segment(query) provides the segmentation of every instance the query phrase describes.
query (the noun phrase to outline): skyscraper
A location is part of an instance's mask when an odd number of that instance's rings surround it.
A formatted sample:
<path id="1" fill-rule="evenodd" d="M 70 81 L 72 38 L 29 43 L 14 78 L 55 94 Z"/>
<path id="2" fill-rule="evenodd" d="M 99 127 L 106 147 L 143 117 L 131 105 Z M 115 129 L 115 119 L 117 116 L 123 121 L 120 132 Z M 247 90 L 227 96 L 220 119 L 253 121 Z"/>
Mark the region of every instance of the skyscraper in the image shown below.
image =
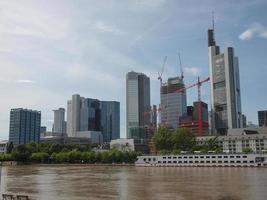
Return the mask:
<path id="1" fill-rule="evenodd" d="M 267 110 L 262 110 L 264 111 L 258 111 L 258 122 L 260 127 L 261 127 L 265 126 L 266 128 L 267 124 Z"/>
<path id="2" fill-rule="evenodd" d="M 101 112 L 101 131 L 103 135 L 103 141 L 105 142 L 109 142 L 112 140 L 121 138 L 120 137 L 120 103 L 115 101 L 102 101 L 100 102 Z"/>
<path id="3" fill-rule="evenodd" d="M 115 101 L 101 101 L 97 99 L 87 98 L 82 97 L 77 94 L 72 96 L 72 100 L 68 100 L 67 111 L 67 132 L 68 136 L 75 137 L 79 135 L 86 135 L 88 131 L 97 132 L 102 133 L 104 143 L 105 142 L 109 142 L 113 139 L 118 139 L 120 136 L 120 103 Z"/>
<path id="4" fill-rule="evenodd" d="M 30 110 L 26 109 L 18 108 L 16 109 L 11 109 L 10 114 L 10 121 L 9 136 L 9 140 L 11 143 L 12 141 L 14 146 L 16 146 L 20 144 L 27 144 L 31 142 L 39 142 L 40 137 L 41 117 L 41 112 L 39 111 Z"/>
<path id="5" fill-rule="evenodd" d="M 54 120 L 52 132 L 60 133 L 65 134 L 66 132 L 66 127 L 65 114 L 65 110 L 64 108 L 60 108 L 56 110 L 52 110 L 54 111 Z"/>
<path id="6" fill-rule="evenodd" d="M 239 69 L 238 58 L 234 54 L 234 49 L 231 47 L 226 48 L 224 52 L 220 53 L 220 48 L 216 44 L 214 37 L 214 28 L 208 30 L 208 40 L 209 62 L 210 75 L 211 85 L 211 102 L 212 132 L 219 134 L 226 134 L 228 129 L 237 128 L 242 128 L 241 98 L 240 89 Z"/>
<path id="7" fill-rule="evenodd" d="M 150 79 L 144 74 L 131 71 L 127 73 L 126 78 L 126 106 L 127 110 L 126 112 L 127 134 L 127 138 L 133 138 L 133 134 L 140 132 L 135 130 L 139 130 L 144 133 L 144 127 L 150 125 L 150 117 L 149 115 L 145 115 L 145 113 L 150 111 Z M 137 136 L 142 138 L 144 136 Z"/>
<path id="8" fill-rule="evenodd" d="M 174 77 L 168 79 L 167 83 L 164 83 L 161 87 L 161 92 L 160 96 L 161 104 L 161 124 L 163 124 L 175 129 L 175 128 L 179 127 L 179 118 L 185 115 L 186 115 L 187 111 L 186 92 L 185 90 L 178 92 L 180 90 L 184 88 L 184 83 L 182 78 L 180 77 Z"/>
<path id="9" fill-rule="evenodd" d="M 77 94 L 76 94 L 72 96 L 72 100 L 69 100 L 67 104 L 67 132 L 68 136 L 72 137 L 76 137 L 78 131 L 100 131 L 101 129 L 101 121 L 100 101 L 96 99 L 84 98 Z"/>

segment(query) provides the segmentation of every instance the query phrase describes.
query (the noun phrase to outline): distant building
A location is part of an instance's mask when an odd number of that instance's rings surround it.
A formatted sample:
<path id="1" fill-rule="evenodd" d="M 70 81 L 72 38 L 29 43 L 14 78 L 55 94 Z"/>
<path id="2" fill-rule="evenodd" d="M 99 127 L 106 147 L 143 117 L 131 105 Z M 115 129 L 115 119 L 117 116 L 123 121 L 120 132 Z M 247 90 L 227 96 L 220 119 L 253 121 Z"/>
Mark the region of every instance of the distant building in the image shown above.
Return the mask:
<path id="1" fill-rule="evenodd" d="M 72 100 L 68 100 L 67 111 L 67 133 L 69 137 L 75 137 L 77 132 L 80 131 L 101 131 L 101 118 L 100 101 L 96 99 L 84 98 L 77 94 L 72 96 Z"/>
<path id="2" fill-rule="evenodd" d="M 42 143 L 59 144 L 68 144 L 66 145 L 73 144 L 80 145 L 82 146 L 91 145 L 92 143 L 90 138 L 80 137 L 75 137 L 59 136 L 47 136 L 40 139 L 41 144 Z"/>
<path id="3" fill-rule="evenodd" d="M 101 114 L 101 131 L 103 135 L 103 142 L 109 142 L 112 140 L 120 138 L 120 103 L 115 101 L 102 101 L 100 102 Z"/>
<path id="4" fill-rule="evenodd" d="M 120 103 L 116 101 L 101 101 L 97 99 L 85 98 L 78 95 L 73 95 L 71 100 L 68 101 L 67 110 L 67 133 L 69 137 L 78 137 L 79 133 L 84 132 L 82 133 L 89 132 L 97 132 L 101 133 L 102 137 L 102 142 L 110 142 L 110 140 L 120 138 Z"/>
<path id="5" fill-rule="evenodd" d="M 27 144 L 31 142 L 39 142 L 40 137 L 41 117 L 41 112 L 39 111 L 30 110 L 26 109 L 18 108 L 16 109 L 11 109 L 10 114 L 10 119 L 9 138 L 9 142 L 12 142 L 14 146 L 16 146 L 20 144 Z"/>
<path id="6" fill-rule="evenodd" d="M 176 77 L 172 78 L 169 78 L 168 81 L 161 86 L 161 92 L 160 96 L 161 106 L 161 125 L 165 125 L 175 129 L 175 128 L 179 127 L 179 121 L 180 117 L 185 116 L 187 112 L 186 92 L 187 91 L 183 90 L 185 86 L 182 78 L 180 77 Z M 177 91 L 182 90 L 179 92 Z"/>
<path id="7" fill-rule="evenodd" d="M 51 137 L 60 137 L 67 136 L 66 133 L 55 132 L 49 131 L 45 131 L 47 132 L 44 132 L 40 134 L 40 138 Z"/>
<path id="8" fill-rule="evenodd" d="M 209 61 L 210 72 L 211 88 L 211 95 L 212 127 L 212 131 L 219 134 L 223 135 L 227 134 L 227 129 L 238 128 L 242 128 L 242 119 L 240 85 L 239 69 L 238 58 L 234 54 L 234 49 L 231 47 L 226 48 L 221 54 L 220 47 L 216 45 L 214 37 L 214 30 L 209 28 L 208 33 L 208 39 Z"/>
<path id="9" fill-rule="evenodd" d="M 251 121 L 248 121 L 247 123 L 247 127 L 250 128 L 257 128 L 259 126 L 255 124 Z"/>
<path id="10" fill-rule="evenodd" d="M 120 138 L 122 139 L 111 140 L 110 144 L 110 148 L 114 148 L 120 150 L 130 150 L 140 152 L 146 154 L 150 153 L 149 152 L 149 148 L 148 145 L 141 140 L 135 139 L 128 139 Z"/>
<path id="11" fill-rule="evenodd" d="M 152 127 L 157 128 L 157 115 L 158 117 L 157 106 L 155 105 L 152 106 L 151 119 L 151 123 Z"/>
<path id="12" fill-rule="evenodd" d="M 84 138 L 88 138 L 90 139 L 92 144 L 102 144 L 103 142 L 103 136 L 101 132 L 99 131 L 80 131 L 76 132 L 76 137 Z"/>
<path id="13" fill-rule="evenodd" d="M 62 133 L 65 134 L 66 132 L 66 127 L 65 114 L 65 110 L 64 108 L 60 108 L 56 110 L 52 110 L 54 111 L 54 120 L 52 132 Z"/>
<path id="14" fill-rule="evenodd" d="M 193 133 L 197 136 L 208 135 L 209 133 L 209 121 L 208 106 L 206 103 L 202 102 L 201 101 L 202 111 L 202 134 L 200 134 L 199 123 L 198 118 L 199 120 L 199 114 L 198 116 L 199 111 L 198 102 L 194 102 L 193 105 L 194 106 L 187 106 L 187 115 L 182 116 L 179 121 L 180 123 L 180 127 L 183 128 L 187 128 L 191 129 L 192 133 Z"/>
<path id="15" fill-rule="evenodd" d="M 45 126 L 41 126 L 40 130 L 40 134 L 45 133 L 47 131 L 47 127 Z"/>
<path id="16" fill-rule="evenodd" d="M 134 138 L 133 134 L 137 134 L 136 133 L 137 130 L 143 131 L 145 126 L 151 125 L 150 124 L 150 115 L 144 113 L 150 112 L 150 79 L 144 74 L 135 72 L 131 72 L 127 73 L 126 80 L 126 118 L 127 134 L 127 138 Z M 142 133 L 138 134 L 142 136 Z"/>
<path id="17" fill-rule="evenodd" d="M 265 126 L 267 126 L 267 110 L 263 110 L 265 111 L 258 111 L 258 122 L 260 127 Z"/>
<path id="18" fill-rule="evenodd" d="M 242 132 L 238 133 L 240 134 L 222 136 L 218 136 L 216 140 L 218 145 L 222 148 L 223 152 L 228 153 L 241 153 L 246 149 L 250 148 L 253 152 L 258 153 L 262 153 L 262 151 L 267 149 L 267 134 L 246 134 L 246 131 Z M 209 141 L 211 139 L 213 139 L 217 136 L 207 136 L 203 137 L 197 137 L 196 140 L 196 144 L 198 145 L 202 145 Z"/>
<path id="19" fill-rule="evenodd" d="M 242 127 L 245 128 L 247 127 L 247 119 L 245 115 L 243 113 L 242 116 L 242 125 L 243 123 Z"/>
<path id="20" fill-rule="evenodd" d="M 9 142 L 8 140 L 4 140 L 0 141 L 0 154 L 5 153 L 6 153 L 8 148 Z"/>

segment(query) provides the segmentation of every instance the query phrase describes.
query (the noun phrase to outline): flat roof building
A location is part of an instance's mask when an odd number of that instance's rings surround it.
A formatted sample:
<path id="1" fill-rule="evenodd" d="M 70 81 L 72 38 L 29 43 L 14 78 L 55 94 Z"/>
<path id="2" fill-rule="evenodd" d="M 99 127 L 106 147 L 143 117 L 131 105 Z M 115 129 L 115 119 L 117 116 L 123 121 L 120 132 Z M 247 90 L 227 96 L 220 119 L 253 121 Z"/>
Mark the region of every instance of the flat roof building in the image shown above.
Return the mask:
<path id="1" fill-rule="evenodd" d="M 20 108 L 16 108 L 18 109 L 11 109 L 10 114 L 10 119 L 9 138 L 9 142 L 12 142 L 14 146 L 16 146 L 20 144 L 27 144 L 33 142 L 39 142 L 40 137 L 41 119 L 41 112 L 39 111 L 32 110 Z"/>

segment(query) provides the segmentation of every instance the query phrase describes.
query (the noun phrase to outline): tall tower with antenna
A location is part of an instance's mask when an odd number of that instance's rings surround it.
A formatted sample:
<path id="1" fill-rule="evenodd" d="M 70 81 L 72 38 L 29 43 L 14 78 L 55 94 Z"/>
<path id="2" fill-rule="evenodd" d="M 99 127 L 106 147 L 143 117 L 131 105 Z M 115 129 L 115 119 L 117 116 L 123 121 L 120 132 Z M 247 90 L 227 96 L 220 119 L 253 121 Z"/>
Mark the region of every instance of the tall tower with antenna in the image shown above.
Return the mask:
<path id="1" fill-rule="evenodd" d="M 228 47 L 220 54 L 220 48 L 216 44 L 214 34 L 214 14 L 212 11 L 212 28 L 208 30 L 208 42 L 209 64 L 210 77 L 211 89 L 211 130 L 213 134 L 218 134 L 223 135 L 227 134 L 228 129 L 241 128 L 242 126 L 241 99 L 240 88 L 239 68 L 238 59 L 234 54 L 234 47 Z"/>

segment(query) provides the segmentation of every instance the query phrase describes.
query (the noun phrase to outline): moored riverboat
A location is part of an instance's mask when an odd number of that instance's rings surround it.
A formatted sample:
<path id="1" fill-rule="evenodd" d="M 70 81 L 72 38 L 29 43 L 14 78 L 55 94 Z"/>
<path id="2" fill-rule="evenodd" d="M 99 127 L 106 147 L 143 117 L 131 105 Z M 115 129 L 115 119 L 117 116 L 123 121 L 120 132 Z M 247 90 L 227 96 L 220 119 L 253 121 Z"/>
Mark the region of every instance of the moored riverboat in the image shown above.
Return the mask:
<path id="1" fill-rule="evenodd" d="M 141 167 L 149 167 L 153 166 L 158 167 L 267 167 L 267 154 L 181 154 L 179 155 L 147 155 L 139 156 L 135 164 L 136 166 Z"/>

